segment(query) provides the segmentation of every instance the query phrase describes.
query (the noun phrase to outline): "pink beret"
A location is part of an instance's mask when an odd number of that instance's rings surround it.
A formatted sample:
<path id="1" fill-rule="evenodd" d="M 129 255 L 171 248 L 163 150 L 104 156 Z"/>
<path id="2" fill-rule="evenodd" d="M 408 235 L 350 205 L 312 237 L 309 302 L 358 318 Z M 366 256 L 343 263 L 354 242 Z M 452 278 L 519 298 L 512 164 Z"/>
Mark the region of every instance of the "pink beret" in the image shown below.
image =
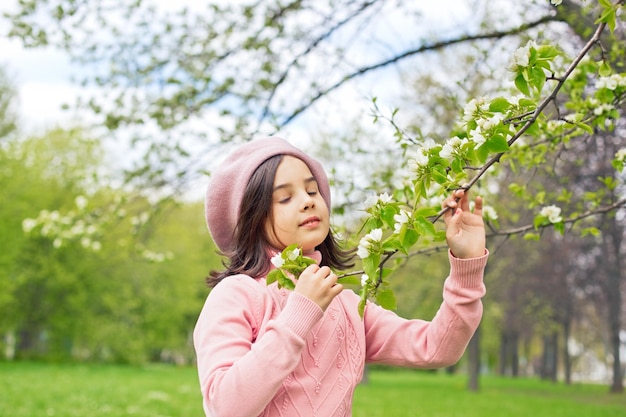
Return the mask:
<path id="1" fill-rule="evenodd" d="M 288 155 L 296 157 L 306 163 L 317 182 L 321 194 L 330 210 L 330 190 L 328 178 L 321 164 L 281 138 L 275 137 L 269 137 L 253 140 L 241 146 L 227 156 L 221 164 L 212 174 L 207 190 L 205 204 L 205 213 L 207 225 L 210 233 L 218 248 L 223 252 L 233 249 L 233 239 L 242 201 L 246 186 L 255 170 L 266 160 L 277 155 Z"/>

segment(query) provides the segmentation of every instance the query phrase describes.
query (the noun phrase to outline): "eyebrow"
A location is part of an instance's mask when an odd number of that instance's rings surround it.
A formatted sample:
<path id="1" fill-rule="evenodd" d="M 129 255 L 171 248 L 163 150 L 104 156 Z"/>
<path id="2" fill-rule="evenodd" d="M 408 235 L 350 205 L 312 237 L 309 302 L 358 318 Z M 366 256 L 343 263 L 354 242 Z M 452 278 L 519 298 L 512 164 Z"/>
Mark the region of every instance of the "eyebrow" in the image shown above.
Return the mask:
<path id="1" fill-rule="evenodd" d="M 273 188 L 273 192 L 278 191 L 278 190 L 288 188 L 293 186 L 292 183 L 283 183 L 285 184 L 280 184 L 276 186 Z M 311 176 L 311 177 L 305 179 L 304 181 L 305 185 L 307 185 L 312 182 L 318 183 L 317 182 L 315 178 L 316 177 Z"/>

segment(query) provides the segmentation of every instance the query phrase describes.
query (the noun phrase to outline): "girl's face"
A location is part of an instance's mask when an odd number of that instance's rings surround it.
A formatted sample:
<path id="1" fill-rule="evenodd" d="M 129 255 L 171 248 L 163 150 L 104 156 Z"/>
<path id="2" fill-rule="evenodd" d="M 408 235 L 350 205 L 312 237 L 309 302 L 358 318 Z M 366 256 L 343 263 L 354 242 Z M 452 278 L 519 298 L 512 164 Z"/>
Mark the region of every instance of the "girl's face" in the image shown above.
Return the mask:
<path id="1" fill-rule="evenodd" d="M 271 244 L 278 250 L 292 244 L 299 244 L 304 251 L 312 250 L 324 241 L 329 232 L 329 211 L 322 196 L 319 191 L 317 183 L 307 165 L 300 159 L 285 155 L 278 167 L 274 178 L 271 213 L 266 224 L 266 230 Z"/>

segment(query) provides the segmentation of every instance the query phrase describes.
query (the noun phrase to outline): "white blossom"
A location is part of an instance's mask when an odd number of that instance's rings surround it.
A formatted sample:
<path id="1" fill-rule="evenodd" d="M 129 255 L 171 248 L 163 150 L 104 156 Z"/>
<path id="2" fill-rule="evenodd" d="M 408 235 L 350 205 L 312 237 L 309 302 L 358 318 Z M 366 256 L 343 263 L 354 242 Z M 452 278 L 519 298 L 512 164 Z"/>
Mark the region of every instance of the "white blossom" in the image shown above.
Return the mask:
<path id="1" fill-rule="evenodd" d="M 361 286 L 364 287 L 366 286 L 369 280 L 369 276 L 366 274 L 362 274 L 361 277 Z"/>
<path id="2" fill-rule="evenodd" d="M 616 152 L 615 157 L 616 160 L 621 162 L 625 162 L 626 160 L 626 148 L 621 148 Z"/>
<path id="3" fill-rule="evenodd" d="M 594 108 L 594 114 L 597 116 L 599 116 L 603 114 L 604 113 L 608 113 L 614 109 L 614 106 L 610 104 L 602 104 Z"/>
<path id="4" fill-rule="evenodd" d="M 457 136 L 454 136 L 446 141 L 446 142 L 439 153 L 440 157 L 447 159 L 451 159 L 453 156 L 459 149 L 463 145 L 468 142 L 467 139 L 461 139 Z"/>
<path id="5" fill-rule="evenodd" d="M 277 254 L 271 258 L 271 263 L 277 268 L 281 268 L 284 264 L 285 262 L 280 253 Z"/>
<path id="6" fill-rule="evenodd" d="M 483 96 L 478 98 L 475 98 L 471 100 L 465 105 L 464 110 L 464 114 L 463 119 L 466 123 L 471 121 L 476 117 L 476 113 L 480 110 L 484 111 L 488 110 L 488 104 Z"/>
<path id="7" fill-rule="evenodd" d="M 394 225 L 394 233 L 399 233 L 403 225 L 407 223 L 409 221 L 410 215 L 409 213 L 404 210 L 401 210 L 399 214 L 394 215 L 394 219 L 396 223 Z"/>
<path id="8" fill-rule="evenodd" d="M 75 203 L 79 210 L 83 210 L 87 205 L 88 201 L 85 197 L 81 195 L 82 196 L 77 196 L 75 200 Z"/>
<path id="9" fill-rule="evenodd" d="M 514 106 L 518 106 L 519 104 L 520 99 L 526 98 L 522 95 L 519 94 L 508 98 L 508 102 L 512 105 Z"/>
<path id="10" fill-rule="evenodd" d="M 376 205 L 378 201 L 378 196 L 372 195 L 371 195 L 367 197 L 364 203 L 364 206 L 366 210 Z"/>
<path id="11" fill-rule="evenodd" d="M 429 159 L 422 149 L 420 149 L 408 160 L 408 164 L 409 168 L 413 171 L 417 171 L 422 167 L 427 166 L 428 164 Z"/>
<path id="12" fill-rule="evenodd" d="M 381 228 L 376 228 L 378 229 L 373 229 L 370 233 L 366 235 L 366 238 L 373 242 L 380 242 L 382 238 L 383 234 L 383 232 Z"/>
<path id="13" fill-rule="evenodd" d="M 393 199 L 389 194 L 385 192 L 377 196 L 368 196 L 364 203 L 365 208 L 366 210 L 375 206 L 380 203 L 381 204 L 386 204 L 390 203 Z"/>
<path id="14" fill-rule="evenodd" d="M 427 138 L 422 142 L 421 147 L 424 151 L 428 151 L 438 145 L 437 144 L 432 138 Z"/>
<path id="15" fill-rule="evenodd" d="M 369 249 L 369 242 L 367 242 L 367 246 L 363 244 L 365 243 L 362 239 L 358 247 L 357 252 L 357 256 L 362 259 L 363 259 L 367 258 L 370 254 Z"/>
<path id="16" fill-rule="evenodd" d="M 476 144 L 476 148 L 478 148 L 483 145 L 486 141 L 486 139 L 478 129 L 473 129 L 475 130 L 470 131 L 470 139 Z"/>
<path id="17" fill-rule="evenodd" d="M 501 113 L 496 113 L 491 117 L 487 119 L 481 119 L 477 120 L 477 123 L 480 128 L 484 131 L 489 130 L 495 127 L 501 123 L 504 119 L 504 115 Z"/>
<path id="18" fill-rule="evenodd" d="M 362 259 L 367 258 L 370 254 L 370 249 L 373 243 L 381 241 L 382 237 L 382 229 L 378 228 L 373 230 L 362 238 L 359 243 L 357 250 L 357 255 Z"/>
<path id="19" fill-rule="evenodd" d="M 555 6 L 558 6 L 562 4 L 562 0 L 550 0 L 551 4 Z"/>
<path id="20" fill-rule="evenodd" d="M 379 200 L 380 201 L 385 204 L 390 203 L 392 200 L 392 198 L 387 192 L 380 194 L 378 198 Z"/>
<path id="21" fill-rule="evenodd" d="M 540 213 L 540 215 L 541 215 L 548 218 L 548 220 L 552 223 L 558 223 L 562 221 L 563 220 L 560 214 L 561 214 L 561 209 L 558 207 L 554 205 L 550 205 L 550 206 L 543 207 Z"/>
<path id="22" fill-rule="evenodd" d="M 27 218 L 22 221 L 22 228 L 25 233 L 29 233 L 36 227 L 38 223 L 35 219 Z"/>
<path id="23" fill-rule="evenodd" d="M 295 261 L 300 255 L 300 249 L 298 248 L 296 248 L 288 254 L 288 259 L 292 261 Z"/>
<path id="24" fill-rule="evenodd" d="M 532 40 L 522 47 L 518 48 L 511 58 L 509 62 L 508 69 L 513 72 L 517 72 L 519 68 L 524 68 L 529 65 L 530 51 L 531 48 L 536 48 L 537 44 Z"/>
<path id="25" fill-rule="evenodd" d="M 498 217 L 497 213 L 493 207 L 489 206 L 483 206 L 482 212 L 484 217 L 488 219 L 494 220 L 498 219 Z"/>
<path id="26" fill-rule="evenodd" d="M 605 77 L 601 77 L 597 80 L 595 85 L 597 89 L 606 88 L 610 90 L 614 90 L 618 87 L 626 87 L 626 76 L 619 74 L 613 74 Z"/>

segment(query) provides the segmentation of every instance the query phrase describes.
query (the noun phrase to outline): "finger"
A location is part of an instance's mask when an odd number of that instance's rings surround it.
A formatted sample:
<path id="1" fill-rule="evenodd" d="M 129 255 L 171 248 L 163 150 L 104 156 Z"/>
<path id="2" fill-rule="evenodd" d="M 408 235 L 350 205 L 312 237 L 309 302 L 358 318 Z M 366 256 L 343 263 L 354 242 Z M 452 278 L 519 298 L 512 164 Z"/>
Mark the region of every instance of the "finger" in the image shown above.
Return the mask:
<path id="1" fill-rule="evenodd" d="M 331 289 L 331 295 L 334 297 L 341 293 L 343 290 L 343 285 L 339 283 L 336 283 Z"/>
<path id="2" fill-rule="evenodd" d="M 331 272 L 330 268 L 327 266 L 321 266 L 316 273 L 316 275 L 323 279 L 327 277 Z"/>
<path id="3" fill-rule="evenodd" d="M 483 213 L 483 199 L 479 196 L 477 196 L 475 200 L 475 204 L 474 213 L 475 214 L 482 217 Z"/>
<path id="4" fill-rule="evenodd" d="M 454 195 L 456 194 L 454 192 L 452 195 L 444 200 L 442 204 L 442 209 L 444 209 L 448 211 L 449 212 L 454 212 L 454 208 L 455 210 L 458 205 L 458 201 L 457 203 L 458 198 Z M 450 209 L 452 210 L 447 210 Z"/>
<path id="5" fill-rule="evenodd" d="M 469 193 L 470 192 L 463 189 L 458 191 L 460 191 L 461 192 L 457 192 L 457 196 L 459 196 L 459 201 L 458 205 L 461 209 L 461 210 L 469 212 L 468 211 L 470 210 L 469 197 Z"/>

